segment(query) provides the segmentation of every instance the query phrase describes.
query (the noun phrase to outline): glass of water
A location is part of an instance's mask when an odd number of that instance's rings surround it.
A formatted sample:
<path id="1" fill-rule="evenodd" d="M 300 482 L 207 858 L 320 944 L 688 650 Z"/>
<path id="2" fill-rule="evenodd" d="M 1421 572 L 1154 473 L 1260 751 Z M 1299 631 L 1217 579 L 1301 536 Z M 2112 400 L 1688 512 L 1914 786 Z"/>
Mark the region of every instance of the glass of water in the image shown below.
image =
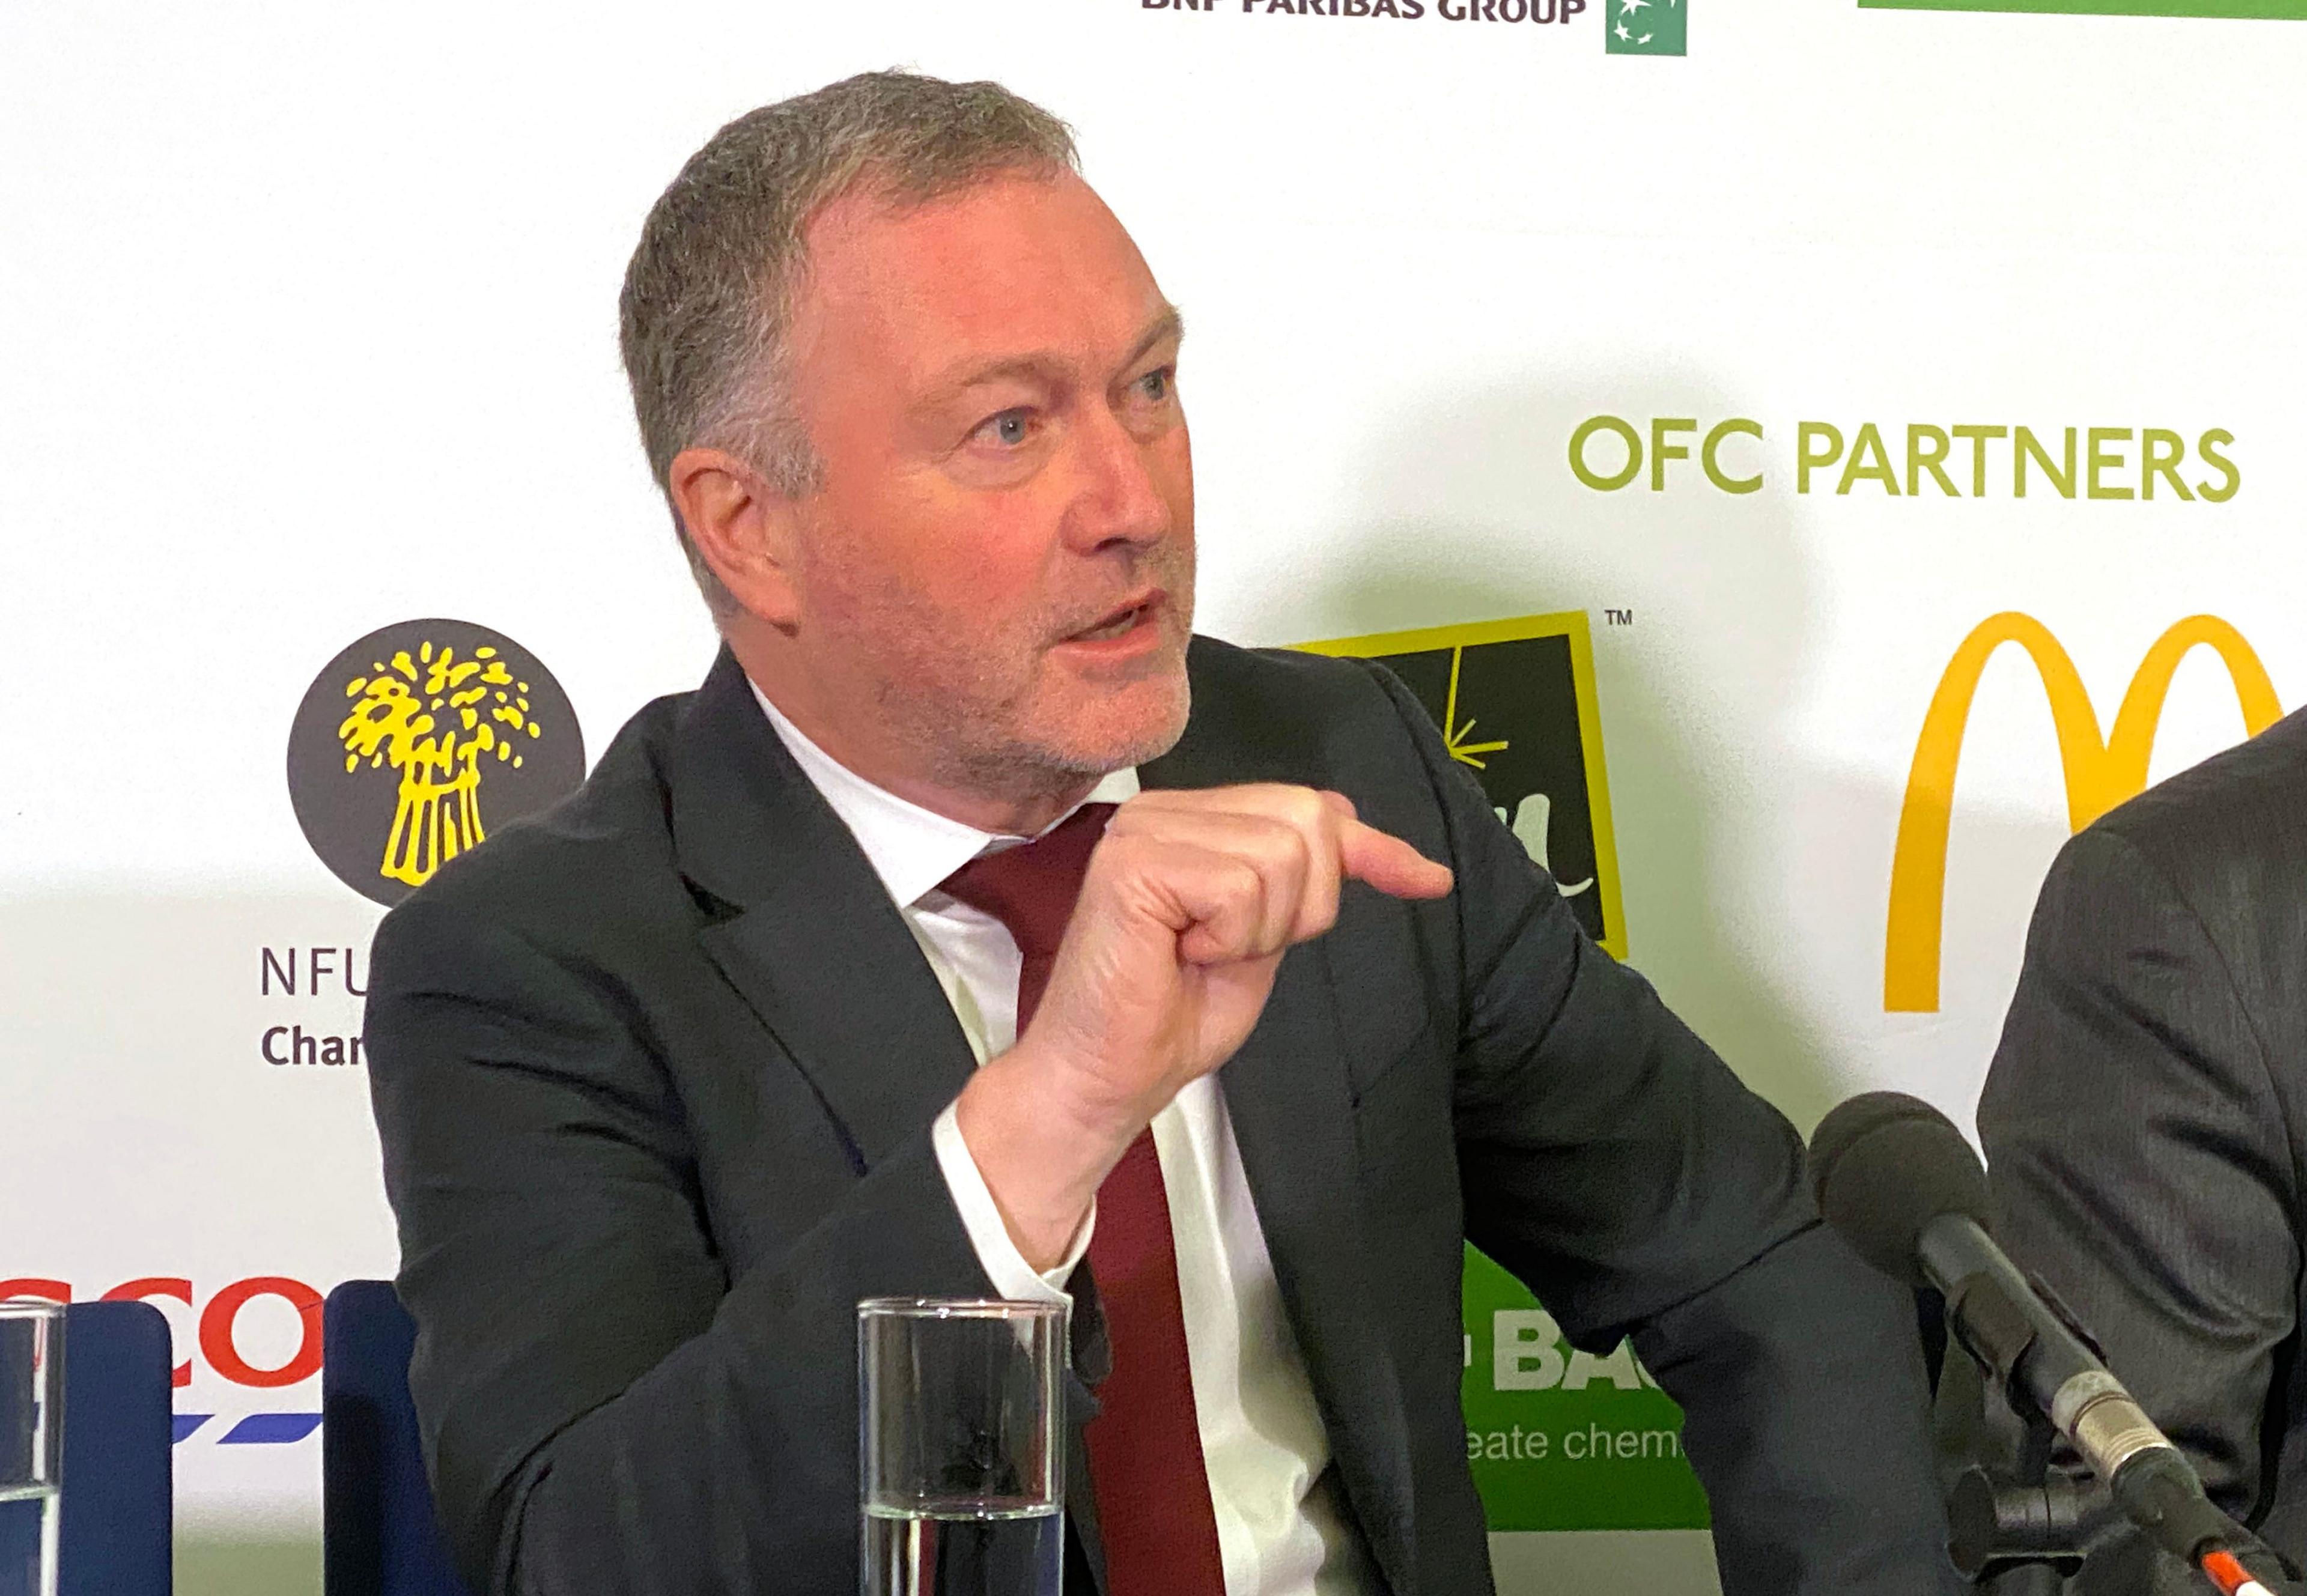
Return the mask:
<path id="1" fill-rule="evenodd" d="M 1062 1571 L 1065 1459 L 1060 1385 L 1066 1349 L 1066 1310 L 1061 1305 L 982 1300 L 874 1299 L 859 1304 L 862 1596 L 1058 1596 Z"/>
<path id="2" fill-rule="evenodd" d="M 13 1300 L 0 1302 L 0 1596 L 56 1596 L 57 1590 L 64 1386 L 64 1308 L 48 1302 Z"/>

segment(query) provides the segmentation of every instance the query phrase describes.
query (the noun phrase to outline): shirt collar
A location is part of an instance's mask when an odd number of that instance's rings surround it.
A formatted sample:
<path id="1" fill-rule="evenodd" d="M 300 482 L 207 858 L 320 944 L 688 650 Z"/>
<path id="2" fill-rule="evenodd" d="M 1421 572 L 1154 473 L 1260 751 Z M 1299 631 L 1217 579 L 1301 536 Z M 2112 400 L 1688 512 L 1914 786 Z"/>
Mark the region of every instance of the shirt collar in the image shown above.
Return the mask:
<path id="1" fill-rule="evenodd" d="M 785 747 L 853 837 L 896 904 L 908 907 L 933 892 L 945 879 L 982 852 L 1031 840 L 1020 836 L 986 832 L 922 808 L 869 781 L 840 763 L 804 734 L 749 678 L 753 696 Z M 1140 785 L 1135 768 L 1126 768 L 1103 777 L 1083 802 L 1120 803 L 1137 794 Z"/>

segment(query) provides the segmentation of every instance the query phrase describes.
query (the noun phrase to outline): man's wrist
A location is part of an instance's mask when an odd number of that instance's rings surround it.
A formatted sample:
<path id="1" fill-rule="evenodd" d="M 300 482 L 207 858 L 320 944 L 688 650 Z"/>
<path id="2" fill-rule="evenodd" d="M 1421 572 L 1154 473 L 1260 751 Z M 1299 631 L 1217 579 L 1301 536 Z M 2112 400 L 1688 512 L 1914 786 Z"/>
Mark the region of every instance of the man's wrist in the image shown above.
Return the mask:
<path id="1" fill-rule="evenodd" d="M 1054 1143 L 1061 1142 L 1083 1148 L 1090 1162 L 1114 1163 L 1151 1118 L 1134 1103 L 1117 1100 L 1111 1094 L 1089 1087 L 1087 1072 L 1074 1067 L 1041 1035 L 1030 1031 L 995 1060 L 1011 1078 L 1033 1110 L 1032 1120 Z"/>
<path id="2" fill-rule="evenodd" d="M 1013 1300 L 1070 1303 L 1068 1284 L 1073 1270 L 1085 1255 L 1094 1223 L 1094 1205 L 1059 1258 L 1039 1268 L 1025 1256 L 985 1181 L 958 1127 L 957 1102 L 948 1105 L 932 1124 L 932 1141 L 935 1155 L 972 1248 L 998 1298 Z"/>
<path id="3" fill-rule="evenodd" d="M 1018 1249 L 1036 1269 L 1046 1269 L 1064 1257 L 1090 1210 L 1099 1185 L 1136 1132 L 1120 1114 L 1081 1104 L 1063 1086 L 1063 1075 L 1026 1043 L 989 1061 L 977 1071 L 955 1104 L 956 1125 Z"/>

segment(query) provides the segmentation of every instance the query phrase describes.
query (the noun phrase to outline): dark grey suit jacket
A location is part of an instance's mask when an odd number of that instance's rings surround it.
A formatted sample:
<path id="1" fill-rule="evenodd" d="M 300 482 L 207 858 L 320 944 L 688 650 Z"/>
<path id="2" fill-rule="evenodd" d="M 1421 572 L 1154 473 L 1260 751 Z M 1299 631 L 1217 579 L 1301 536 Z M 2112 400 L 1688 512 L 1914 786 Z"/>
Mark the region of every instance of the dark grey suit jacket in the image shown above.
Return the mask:
<path id="1" fill-rule="evenodd" d="M 2295 1563 L 2307 1562 L 2307 1386 L 2295 1378 L 2302 1309 L 2302 1160 L 2307 1137 L 2307 712 L 2145 793 L 2078 835 L 2062 851 L 2038 898 L 2019 988 L 1977 1111 L 2003 1240 L 2016 1260 L 2046 1282 L 2103 1344 L 2110 1366 L 2196 1463 L 2215 1499 Z M 2080 1592 L 2195 1592 L 2190 1575 L 2126 1532 L 2101 1546 L 2073 1586 Z"/>
<path id="2" fill-rule="evenodd" d="M 394 910 L 376 936 L 367 1017 L 373 1090 L 404 1255 L 399 1286 L 420 1328 L 412 1379 L 445 1525 L 476 1590 L 628 1596 L 854 1590 L 857 1535 L 853 1304 L 869 1295 L 984 1295 L 991 1291 L 937 1167 L 928 1131 L 973 1063 L 933 974 L 854 841 L 786 755 L 725 653 L 699 693 L 659 700 L 634 717 L 579 793 L 537 821 L 507 828 Z M 1470 1477 L 1459 1407 L 1461 1242 L 1471 1238 L 1531 1285 L 1581 1345 L 1603 1351 L 1625 1334 L 1686 1412 L 1685 1447 L 1711 1494 L 1726 1587 L 1735 1594 L 1945 1592 L 1919 1368 L 1903 1300 L 1818 1226 L 1804 1196 L 1797 1136 L 1667 1011 L 1645 981 L 1595 949 L 1399 682 L 1368 665 L 1196 642 L 1191 724 L 1178 748 L 1140 772 L 1148 787 L 1274 780 L 1328 786 L 1459 874 L 1448 900 L 1410 905 L 1355 887 L 1332 934 L 1286 957 L 1261 1025 L 1221 1077 L 1255 1200 L 1356 1524 L 1395 1596 L 1461 1596 L 1490 1590 L 1482 1511 Z M 1089 1491 L 1075 1473 L 1076 1553 L 1098 1578 Z"/>

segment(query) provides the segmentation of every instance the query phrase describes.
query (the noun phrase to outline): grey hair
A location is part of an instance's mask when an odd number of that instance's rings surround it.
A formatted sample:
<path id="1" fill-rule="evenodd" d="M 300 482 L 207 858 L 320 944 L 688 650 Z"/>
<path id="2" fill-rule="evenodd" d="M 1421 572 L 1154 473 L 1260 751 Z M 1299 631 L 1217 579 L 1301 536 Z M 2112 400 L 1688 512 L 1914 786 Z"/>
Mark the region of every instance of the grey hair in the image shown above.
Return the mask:
<path id="1" fill-rule="evenodd" d="M 687 447 L 723 448 L 759 470 L 777 492 L 802 498 L 821 487 L 822 467 L 789 399 L 784 346 L 796 290 L 806 272 L 804 229 L 828 203 L 863 186 L 897 209 L 919 205 L 1007 173 L 1074 170 L 1077 160 L 1071 129 L 1052 115 L 992 82 L 958 83 L 895 70 L 862 74 L 750 112 L 723 126 L 693 155 L 649 210 L 620 295 L 620 347 L 651 473 L 672 505 L 676 533 L 708 606 L 720 617 L 736 603 L 703 559 L 670 495 L 669 465 Z"/>

